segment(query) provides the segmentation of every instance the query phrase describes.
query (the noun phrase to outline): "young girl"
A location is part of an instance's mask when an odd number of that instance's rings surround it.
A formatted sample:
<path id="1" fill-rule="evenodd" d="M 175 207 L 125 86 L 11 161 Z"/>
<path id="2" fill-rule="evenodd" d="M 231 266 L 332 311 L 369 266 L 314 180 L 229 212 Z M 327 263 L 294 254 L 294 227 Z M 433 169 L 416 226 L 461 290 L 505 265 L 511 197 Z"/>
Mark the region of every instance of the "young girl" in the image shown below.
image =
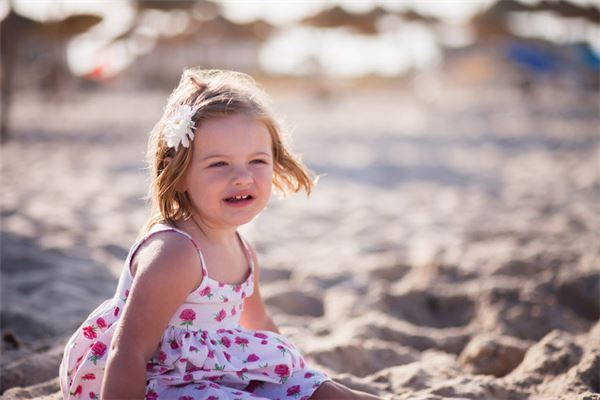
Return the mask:
<path id="1" fill-rule="evenodd" d="M 238 227 L 249 222 L 267 205 L 273 185 L 283 192 L 304 190 L 310 195 L 312 182 L 304 166 L 283 145 L 281 128 L 268 107 L 266 96 L 249 76 L 230 71 L 187 69 L 169 99 L 163 115 L 151 134 L 148 155 L 153 179 L 151 193 L 153 212 L 141 237 L 131 248 L 114 297 L 99 306 L 68 341 L 60 369 L 60 382 L 64 398 L 119 399 L 308 399 L 377 398 L 335 383 L 322 373 L 309 367 L 294 344 L 279 334 L 276 326 L 267 315 L 259 288 L 260 269 L 254 252 L 237 231 Z"/>

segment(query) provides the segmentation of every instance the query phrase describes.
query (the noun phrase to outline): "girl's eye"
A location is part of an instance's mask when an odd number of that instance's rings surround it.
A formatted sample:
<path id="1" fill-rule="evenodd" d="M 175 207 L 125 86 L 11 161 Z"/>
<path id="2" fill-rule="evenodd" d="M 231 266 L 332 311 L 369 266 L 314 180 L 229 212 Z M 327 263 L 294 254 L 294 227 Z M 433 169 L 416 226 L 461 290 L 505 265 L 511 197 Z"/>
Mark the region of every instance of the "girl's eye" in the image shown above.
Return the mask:
<path id="1" fill-rule="evenodd" d="M 267 162 L 265 160 L 261 159 L 254 159 L 256 160 L 252 160 L 251 163 L 256 164 L 266 164 Z"/>
<path id="2" fill-rule="evenodd" d="M 224 161 L 220 161 L 218 162 L 212 163 L 208 166 L 209 168 L 225 166 L 227 165 Z"/>

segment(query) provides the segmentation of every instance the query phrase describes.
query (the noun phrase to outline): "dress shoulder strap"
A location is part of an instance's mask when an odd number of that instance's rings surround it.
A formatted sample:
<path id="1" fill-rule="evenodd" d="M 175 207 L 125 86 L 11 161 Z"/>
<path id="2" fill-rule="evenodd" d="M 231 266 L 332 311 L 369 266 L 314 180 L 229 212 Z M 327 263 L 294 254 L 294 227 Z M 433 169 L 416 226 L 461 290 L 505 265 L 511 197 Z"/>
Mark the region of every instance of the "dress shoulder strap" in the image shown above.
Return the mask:
<path id="1" fill-rule="evenodd" d="M 191 241 L 195 248 L 200 258 L 202 271 L 205 276 L 207 275 L 207 272 L 203 255 L 199 247 L 193 238 L 186 232 L 180 229 L 171 226 L 166 224 L 156 224 L 132 246 L 126 264 L 128 270 L 131 271 L 131 262 L 136 253 L 142 244 L 152 236 L 158 233 L 162 232 L 171 231 L 176 232 L 184 236 Z"/>
<path id="2" fill-rule="evenodd" d="M 244 251 L 249 262 L 249 265 L 252 271 L 254 270 L 254 258 L 253 253 L 249 245 L 239 232 L 236 232 L 239 239 L 243 246 Z"/>
<path id="3" fill-rule="evenodd" d="M 189 239 L 197 250 L 200 251 L 199 247 L 191 235 L 184 231 L 178 228 L 176 228 L 166 224 L 155 224 L 150 230 L 144 237 L 143 240 L 147 239 L 151 236 L 157 233 L 167 231 L 173 231 L 178 233 L 184 236 Z"/>

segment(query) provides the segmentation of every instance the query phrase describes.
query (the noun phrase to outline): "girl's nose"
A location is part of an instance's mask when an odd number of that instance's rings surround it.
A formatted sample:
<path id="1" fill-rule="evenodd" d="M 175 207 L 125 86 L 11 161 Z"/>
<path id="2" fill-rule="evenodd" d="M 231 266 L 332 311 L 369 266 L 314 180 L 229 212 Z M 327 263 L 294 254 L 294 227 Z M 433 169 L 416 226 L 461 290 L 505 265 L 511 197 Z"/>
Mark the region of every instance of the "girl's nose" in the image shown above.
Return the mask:
<path id="1" fill-rule="evenodd" d="M 233 183 L 236 186 L 244 186 L 252 183 L 253 177 L 252 179 L 252 174 L 248 170 L 244 168 L 237 169 L 234 174 Z"/>

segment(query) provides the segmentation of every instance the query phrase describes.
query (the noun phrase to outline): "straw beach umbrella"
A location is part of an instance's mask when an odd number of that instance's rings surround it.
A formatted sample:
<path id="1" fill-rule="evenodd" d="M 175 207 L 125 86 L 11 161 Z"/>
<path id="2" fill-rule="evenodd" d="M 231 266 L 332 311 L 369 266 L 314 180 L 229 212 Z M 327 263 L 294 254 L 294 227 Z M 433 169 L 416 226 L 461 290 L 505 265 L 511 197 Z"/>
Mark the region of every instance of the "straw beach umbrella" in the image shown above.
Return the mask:
<path id="1" fill-rule="evenodd" d="M 334 6 L 311 16 L 303 18 L 300 23 L 309 26 L 327 28 L 344 27 L 348 27 L 362 34 L 377 34 L 377 19 L 389 13 L 380 7 L 376 7 L 365 13 L 357 13 L 349 12 L 342 7 L 338 6 Z"/>
<path id="2" fill-rule="evenodd" d="M 2 84 L 1 97 L 2 110 L 0 136 L 2 140 L 8 139 L 8 117 L 11 99 L 15 83 L 15 73 L 22 65 L 26 71 L 31 64 L 31 60 L 23 60 L 25 47 L 28 53 L 38 55 L 47 51 L 51 57 L 45 57 L 43 69 L 44 73 L 39 84 L 49 93 L 55 93 L 57 88 L 69 73 L 66 61 L 66 44 L 69 39 L 88 30 L 102 21 L 100 16 L 88 14 L 70 15 L 58 20 L 50 20 L 39 22 L 18 14 L 11 9 L 0 25 L 0 43 L 2 55 Z M 41 61 L 34 59 L 33 64 Z"/>
<path id="3" fill-rule="evenodd" d="M 592 4 L 585 6 L 563 0 L 553 1 L 542 0 L 538 3 L 532 5 L 528 8 L 532 11 L 550 11 L 562 17 L 569 18 L 580 18 L 596 24 L 600 24 L 600 9 Z"/>

